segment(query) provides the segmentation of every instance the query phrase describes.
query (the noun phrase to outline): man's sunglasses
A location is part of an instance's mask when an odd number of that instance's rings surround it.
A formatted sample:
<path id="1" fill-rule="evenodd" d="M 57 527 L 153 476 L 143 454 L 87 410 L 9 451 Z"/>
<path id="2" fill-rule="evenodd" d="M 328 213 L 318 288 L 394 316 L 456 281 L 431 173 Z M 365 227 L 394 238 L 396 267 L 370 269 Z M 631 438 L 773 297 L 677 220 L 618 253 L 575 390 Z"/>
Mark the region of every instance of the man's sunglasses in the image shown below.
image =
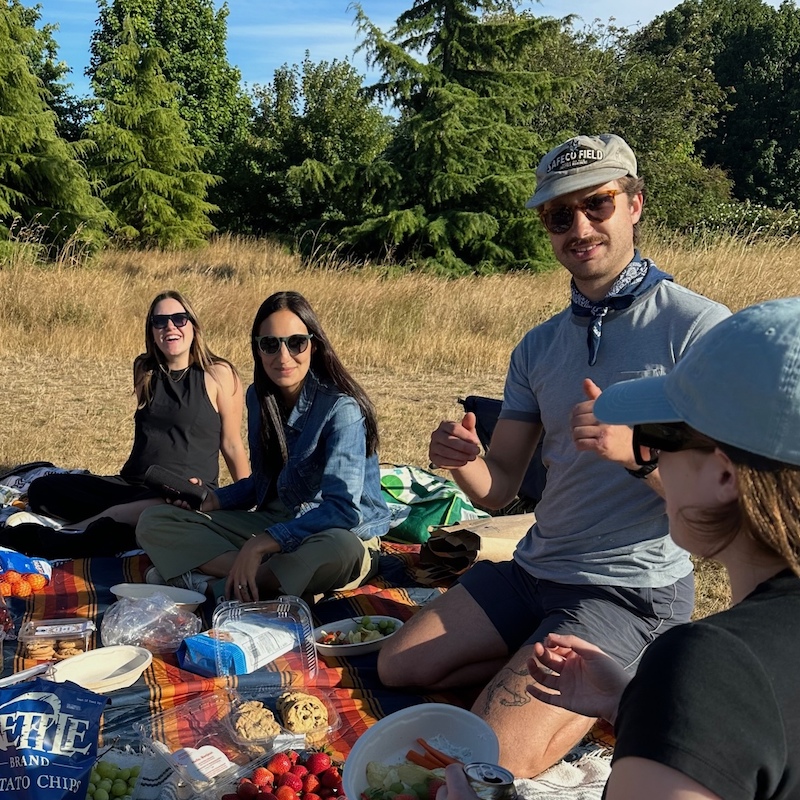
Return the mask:
<path id="1" fill-rule="evenodd" d="M 279 337 L 267 335 L 263 336 L 254 336 L 253 340 L 260 351 L 267 355 L 275 355 L 280 349 L 282 344 L 286 345 L 290 355 L 295 356 L 305 352 L 311 339 L 313 338 L 313 334 L 297 334 L 284 337 Z"/>
<path id="2" fill-rule="evenodd" d="M 638 465 L 645 466 L 658 462 L 658 452 L 676 452 L 689 449 L 714 450 L 716 446 L 712 440 L 694 431 L 683 423 L 672 424 L 666 423 L 647 423 L 633 426 L 633 445 L 634 457 Z M 641 454 L 641 447 L 649 448 L 651 452 L 651 460 L 646 460 Z"/>
<path id="3" fill-rule="evenodd" d="M 615 197 L 622 190 L 608 190 L 591 195 L 580 202 L 572 205 L 562 205 L 539 210 L 540 216 L 545 227 L 551 234 L 563 234 L 570 230 L 574 222 L 575 212 L 580 210 L 591 222 L 602 222 L 611 218 L 615 210 Z"/>
<path id="4" fill-rule="evenodd" d="M 165 329 L 171 321 L 176 328 L 184 328 L 191 319 L 190 315 L 186 312 L 179 312 L 171 314 L 155 314 L 151 316 L 151 324 L 156 329 Z"/>

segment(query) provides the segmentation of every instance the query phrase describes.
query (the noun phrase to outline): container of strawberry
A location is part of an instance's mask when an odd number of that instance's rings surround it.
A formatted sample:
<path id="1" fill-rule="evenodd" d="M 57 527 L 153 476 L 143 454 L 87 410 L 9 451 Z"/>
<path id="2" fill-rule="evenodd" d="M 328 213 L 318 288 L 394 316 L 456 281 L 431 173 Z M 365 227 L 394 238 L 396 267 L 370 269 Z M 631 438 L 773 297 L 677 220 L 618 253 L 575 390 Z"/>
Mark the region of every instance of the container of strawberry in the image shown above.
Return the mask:
<path id="1" fill-rule="evenodd" d="M 289 750 L 277 752 L 261 760 L 251 771 L 220 787 L 210 796 L 209 800 L 281 800 L 345 800 L 341 774 L 341 765 L 333 760 L 330 755 L 322 750 Z"/>

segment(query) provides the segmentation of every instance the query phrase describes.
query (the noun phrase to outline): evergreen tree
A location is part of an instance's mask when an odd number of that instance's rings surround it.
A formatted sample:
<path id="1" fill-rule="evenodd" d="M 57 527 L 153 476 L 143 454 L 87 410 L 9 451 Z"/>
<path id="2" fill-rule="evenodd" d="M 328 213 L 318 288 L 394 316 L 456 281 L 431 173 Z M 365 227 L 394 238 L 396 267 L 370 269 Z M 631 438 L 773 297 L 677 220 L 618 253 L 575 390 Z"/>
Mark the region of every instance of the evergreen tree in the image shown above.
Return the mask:
<path id="1" fill-rule="evenodd" d="M 166 79 L 160 66 L 167 54 L 157 46 L 139 46 L 130 20 L 123 25 L 122 42 L 109 61 L 97 67 L 94 85 L 99 104 L 88 134 L 97 145 L 95 172 L 103 187 L 101 194 L 119 223 L 118 235 L 141 246 L 180 247 L 200 244 L 213 229 L 207 215 L 216 208 L 205 200 L 207 189 L 217 178 L 199 169 L 203 150 L 191 142 L 187 126 L 178 112 L 175 86 Z"/>
<path id="2" fill-rule="evenodd" d="M 79 158 L 87 149 L 85 144 L 71 144 L 59 136 L 56 127 L 56 116 L 48 104 L 48 92 L 32 70 L 31 55 L 37 49 L 38 35 L 25 8 L 13 1 L 0 3 L 0 237 L 7 238 L 13 221 L 44 227 L 48 241 L 63 242 L 71 236 L 94 243 L 102 240 L 102 226 L 108 219 L 107 209 L 92 193 L 88 175 Z"/>
<path id="3" fill-rule="evenodd" d="M 110 78 L 96 74 L 100 64 L 108 61 L 122 40 L 123 21 L 129 16 L 137 39 L 142 47 L 161 46 L 168 55 L 162 66 L 166 78 L 177 85 L 177 101 L 181 116 L 188 124 L 192 141 L 204 149 L 203 170 L 226 177 L 238 169 L 248 137 L 251 109 L 249 98 L 240 86 L 241 73 L 229 63 L 226 50 L 228 6 L 224 4 L 216 11 L 213 0 L 98 0 L 99 12 L 98 26 L 92 37 L 90 75 L 111 91 L 114 85 L 105 85 Z M 224 209 L 218 217 L 226 225 L 240 213 L 235 195 L 231 195 L 226 184 L 222 183 L 211 190 L 211 198 Z"/>
<path id="4" fill-rule="evenodd" d="M 371 257 L 388 256 L 452 273 L 538 267 L 551 262 L 549 247 L 536 215 L 523 207 L 535 188 L 535 166 L 548 145 L 530 125 L 535 106 L 546 100 L 560 85 L 546 73 L 519 69 L 521 57 L 544 48 L 557 22 L 515 15 L 510 3 L 499 0 L 415 0 L 412 8 L 401 14 L 388 36 L 375 27 L 356 3 L 357 22 L 371 66 L 380 66 L 382 79 L 369 89 L 372 96 L 392 103 L 400 114 L 393 141 L 381 158 L 360 169 L 317 170 L 318 187 L 322 191 L 354 192 L 363 198 L 363 212 L 339 233 L 360 254 Z"/>

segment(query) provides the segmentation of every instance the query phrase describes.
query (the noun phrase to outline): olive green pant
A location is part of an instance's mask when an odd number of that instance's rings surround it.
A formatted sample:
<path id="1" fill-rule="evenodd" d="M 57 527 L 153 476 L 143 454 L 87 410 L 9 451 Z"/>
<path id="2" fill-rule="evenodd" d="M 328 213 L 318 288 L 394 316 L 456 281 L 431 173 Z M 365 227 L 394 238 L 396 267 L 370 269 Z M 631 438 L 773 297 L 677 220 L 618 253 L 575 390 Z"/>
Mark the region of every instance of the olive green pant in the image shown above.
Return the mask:
<path id="1" fill-rule="evenodd" d="M 221 555 L 237 551 L 255 534 L 265 531 L 270 525 L 291 520 L 294 516 L 277 502 L 267 510 L 259 511 L 222 510 L 207 512 L 187 510 L 167 504 L 146 509 L 140 517 L 136 532 L 137 540 L 162 576 L 168 580 L 195 569 Z M 356 588 L 378 572 L 380 538 L 363 540 L 348 529 L 332 528 L 307 536 L 297 549 L 288 553 L 280 552 L 267 557 L 270 570 L 276 578 L 284 594 L 299 596 L 315 596 L 329 591 Z"/>

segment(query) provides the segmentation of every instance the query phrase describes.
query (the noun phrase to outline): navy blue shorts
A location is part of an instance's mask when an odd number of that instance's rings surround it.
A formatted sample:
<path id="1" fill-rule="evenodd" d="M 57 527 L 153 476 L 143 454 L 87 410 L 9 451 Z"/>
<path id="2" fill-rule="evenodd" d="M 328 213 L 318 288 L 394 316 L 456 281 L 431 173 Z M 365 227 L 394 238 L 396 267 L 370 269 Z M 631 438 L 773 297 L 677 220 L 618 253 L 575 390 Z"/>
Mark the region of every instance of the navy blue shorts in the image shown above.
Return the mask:
<path id="1" fill-rule="evenodd" d="M 626 668 L 635 670 L 646 646 L 662 633 L 674 626 L 689 621 L 694 603 L 694 577 L 692 573 L 669 586 L 657 588 L 631 588 L 588 584 L 580 585 L 563 584 L 535 578 L 514 561 L 495 562 L 481 561 L 464 573 L 459 581 L 481 607 L 512 653 L 527 645 L 543 640 L 548 633 L 573 634 L 599 646 Z"/>

